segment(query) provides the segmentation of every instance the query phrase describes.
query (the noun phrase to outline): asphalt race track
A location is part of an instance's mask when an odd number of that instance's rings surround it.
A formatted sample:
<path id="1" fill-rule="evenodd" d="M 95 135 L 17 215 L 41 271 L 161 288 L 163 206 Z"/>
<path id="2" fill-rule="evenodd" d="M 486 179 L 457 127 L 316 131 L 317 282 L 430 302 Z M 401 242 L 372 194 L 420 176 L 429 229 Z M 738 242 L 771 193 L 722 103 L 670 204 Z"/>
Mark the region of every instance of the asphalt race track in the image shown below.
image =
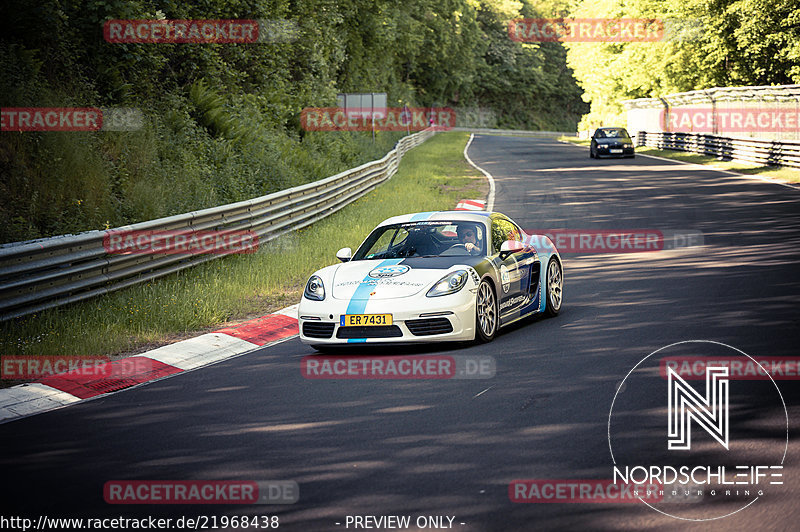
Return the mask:
<path id="1" fill-rule="evenodd" d="M 645 355 L 675 342 L 704 339 L 728 344 L 755 356 L 798 356 L 800 324 L 800 190 L 648 157 L 614 160 L 589 159 L 588 149 L 544 139 L 482 135 L 472 141 L 470 157 L 496 178 L 496 207 L 526 228 L 691 230 L 703 233 L 703 245 L 654 252 L 564 254 L 565 292 L 563 312 L 556 318 L 529 320 L 506 329 L 489 345 L 379 349 L 367 347 L 354 351 L 362 355 L 411 354 L 490 354 L 497 360 L 496 377 L 483 380 L 310 380 L 301 376 L 300 359 L 315 352 L 295 338 L 225 362 L 67 408 L 0 425 L 5 515 L 64 517 L 278 515 L 281 530 L 345 530 L 347 515 L 452 516 L 455 530 L 669 530 L 683 528 L 709 530 L 795 530 L 800 516 L 800 468 L 797 463 L 800 380 L 777 381 L 789 416 L 789 445 L 784 466 L 784 482 L 746 509 L 724 519 L 695 523 L 664 516 L 641 503 L 619 504 L 585 503 L 527 504 L 510 502 L 509 483 L 516 479 L 609 479 L 612 471 L 606 427 L 613 398 L 625 376 Z M 105 482 L 119 479 L 160 480 L 295 480 L 300 486 L 299 502 L 285 506 L 109 505 L 102 499 Z M 765 455 L 786 439 L 780 428 L 784 412 L 764 395 L 734 417 L 746 425 L 750 456 Z M 693 506 L 694 518 L 713 517 L 733 502 L 704 500 Z M 629 409 L 656 393 L 665 400 L 665 390 L 630 386 L 625 404 Z M 649 447 L 628 445 L 634 456 L 653 453 Z M 709 435 L 697 433 L 696 440 L 711 445 Z"/>

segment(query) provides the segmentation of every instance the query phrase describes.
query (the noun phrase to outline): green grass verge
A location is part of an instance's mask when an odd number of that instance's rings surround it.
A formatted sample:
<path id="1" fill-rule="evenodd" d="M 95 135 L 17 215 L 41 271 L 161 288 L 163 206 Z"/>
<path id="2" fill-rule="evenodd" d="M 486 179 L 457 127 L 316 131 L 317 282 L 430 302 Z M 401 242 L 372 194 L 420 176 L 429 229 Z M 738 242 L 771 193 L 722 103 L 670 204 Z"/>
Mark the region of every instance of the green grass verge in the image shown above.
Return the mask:
<path id="1" fill-rule="evenodd" d="M 744 174 L 755 175 L 790 183 L 800 183 L 800 169 L 785 167 L 772 166 L 733 160 L 727 161 L 718 159 L 714 157 L 686 151 L 672 150 L 666 150 L 644 147 L 636 147 L 636 154 L 649 155 L 685 162 L 705 165 L 718 169 Z M 579 139 L 575 137 L 562 136 L 558 139 L 561 140 L 588 147 L 590 142 L 588 139 Z"/>
<path id="2" fill-rule="evenodd" d="M 590 143 L 590 139 L 581 139 L 577 137 L 566 136 L 562 136 L 557 139 L 559 140 L 569 142 L 578 145 L 583 145 L 588 147 Z"/>
<path id="3" fill-rule="evenodd" d="M 73 305 L 49 310 L 0 325 L 0 355 L 111 355 L 130 354 L 220 327 L 225 323 L 262 315 L 298 302 L 305 282 L 314 270 L 336 262 L 335 252 L 342 247 L 356 248 L 376 224 L 391 216 L 412 212 L 452 209 L 460 198 L 484 198 L 489 187 L 483 177 L 466 163 L 462 153 L 469 133 L 451 132 L 438 134 L 405 155 L 396 175 L 389 181 L 344 209 L 313 225 L 265 244 L 255 254 L 225 257 L 164 278 Z"/>

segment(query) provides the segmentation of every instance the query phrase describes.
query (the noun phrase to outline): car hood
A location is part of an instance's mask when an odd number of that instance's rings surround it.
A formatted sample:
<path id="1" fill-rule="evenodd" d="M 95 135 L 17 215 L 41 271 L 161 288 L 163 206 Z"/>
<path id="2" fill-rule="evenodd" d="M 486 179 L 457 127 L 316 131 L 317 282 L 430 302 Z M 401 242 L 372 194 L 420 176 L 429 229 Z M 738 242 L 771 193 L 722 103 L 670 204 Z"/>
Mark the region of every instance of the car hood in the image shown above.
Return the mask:
<path id="1" fill-rule="evenodd" d="M 426 259 L 362 260 L 349 262 L 339 265 L 333 274 L 332 283 L 332 298 L 337 299 L 369 299 L 376 300 L 408 297 L 414 295 L 431 286 L 455 266 L 459 264 L 466 266 L 477 261 L 471 257 L 438 257 Z"/>

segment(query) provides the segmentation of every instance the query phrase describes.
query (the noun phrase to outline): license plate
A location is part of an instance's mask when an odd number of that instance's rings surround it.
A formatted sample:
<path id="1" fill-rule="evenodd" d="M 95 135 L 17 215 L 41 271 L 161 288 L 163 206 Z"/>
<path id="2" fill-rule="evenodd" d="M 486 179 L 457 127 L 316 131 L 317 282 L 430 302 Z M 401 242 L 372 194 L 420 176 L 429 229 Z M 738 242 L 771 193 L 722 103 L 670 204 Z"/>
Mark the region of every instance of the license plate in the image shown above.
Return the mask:
<path id="1" fill-rule="evenodd" d="M 623 151 L 622 149 L 610 149 L 610 153 L 616 154 L 620 154 L 624 152 Z"/>
<path id="2" fill-rule="evenodd" d="M 340 326 L 379 326 L 392 325 L 392 314 L 352 314 L 350 315 L 340 315 Z"/>

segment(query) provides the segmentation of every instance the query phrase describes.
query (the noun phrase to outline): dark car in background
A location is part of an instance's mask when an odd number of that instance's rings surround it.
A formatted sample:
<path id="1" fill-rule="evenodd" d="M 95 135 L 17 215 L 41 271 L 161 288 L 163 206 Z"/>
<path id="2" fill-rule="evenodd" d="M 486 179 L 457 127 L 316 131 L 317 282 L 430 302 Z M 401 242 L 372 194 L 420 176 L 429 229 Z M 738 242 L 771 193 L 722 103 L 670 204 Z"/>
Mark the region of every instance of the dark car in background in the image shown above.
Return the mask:
<path id="1" fill-rule="evenodd" d="M 591 139 L 590 148 L 590 158 L 611 157 L 635 157 L 635 151 L 632 139 L 626 129 L 618 127 L 603 127 L 596 129 Z"/>

